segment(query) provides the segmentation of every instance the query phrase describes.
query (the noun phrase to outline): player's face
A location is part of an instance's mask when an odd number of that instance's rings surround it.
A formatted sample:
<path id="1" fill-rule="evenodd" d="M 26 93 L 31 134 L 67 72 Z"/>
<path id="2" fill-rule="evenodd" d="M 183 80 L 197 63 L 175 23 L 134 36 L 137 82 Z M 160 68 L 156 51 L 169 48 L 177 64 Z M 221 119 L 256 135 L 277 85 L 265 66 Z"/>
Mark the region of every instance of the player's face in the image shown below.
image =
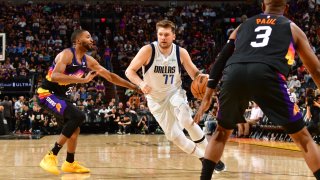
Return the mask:
<path id="1" fill-rule="evenodd" d="M 169 48 L 170 48 L 172 43 L 175 39 L 175 35 L 172 31 L 171 28 L 164 28 L 160 27 L 159 29 L 158 27 L 157 35 L 159 46 L 164 49 Z"/>
<path id="2" fill-rule="evenodd" d="M 93 40 L 89 32 L 87 31 L 86 31 L 82 33 L 80 39 L 81 46 L 85 48 L 88 51 L 92 50 L 94 48 L 93 41 Z"/>

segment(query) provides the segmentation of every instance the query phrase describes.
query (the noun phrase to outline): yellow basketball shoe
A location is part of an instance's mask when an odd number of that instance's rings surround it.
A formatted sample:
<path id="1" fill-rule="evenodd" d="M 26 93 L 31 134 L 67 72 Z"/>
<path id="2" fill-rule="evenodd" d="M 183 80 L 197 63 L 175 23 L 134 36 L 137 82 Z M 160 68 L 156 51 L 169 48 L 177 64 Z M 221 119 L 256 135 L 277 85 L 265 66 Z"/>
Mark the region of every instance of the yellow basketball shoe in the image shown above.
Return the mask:
<path id="1" fill-rule="evenodd" d="M 47 171 L 56 175 L 59 175 L 60 173 L 60 172 L 57 166 L 58 162 L 57 156 L 52 153 L 52 151 L 50 151 L 49 154 L 46 154 L 43 159 L 42 159 L 40 163 L 40 167 Z"/>
<path id="2" fill-rule="evenodd" d="M 74 161 L 73 163 L 70 163 L 66 161 L 62 164 L 61 169 L 62 171 L 72 173 L 87 173 L 91 171 L 87 168 L 81 165 L 80 164 L 78 161 Z"/>

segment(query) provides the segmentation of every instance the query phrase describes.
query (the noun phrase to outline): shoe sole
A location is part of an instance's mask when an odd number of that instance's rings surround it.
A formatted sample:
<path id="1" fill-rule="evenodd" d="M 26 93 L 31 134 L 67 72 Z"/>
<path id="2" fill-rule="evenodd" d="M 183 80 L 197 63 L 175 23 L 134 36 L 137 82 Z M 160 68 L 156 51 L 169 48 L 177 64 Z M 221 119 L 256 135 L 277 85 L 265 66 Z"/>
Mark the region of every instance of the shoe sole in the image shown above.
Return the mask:
<path id="1" fill-rule="evenodd" d="M 227 167 L 225 166 L 223 170 L 219 171 L 218 170 L 214 170 L 215 173 L 218 174 L 222 172 L 226 171 Z"/>
<path id="2" fill-rule="evenodd" d="M 55 175 L 59 175 L 60 173 L 59 169 L 58 171 L 51 171 L 45 168 L 46 167 L 44 163 L 43 162 L 42 160 L 40 163 L 40 167 L 46 171 L 51 173 Z"/>
<path id="3" fill-rule="evenodd" d="M 68 173 L 90 173 L 90 171 L 82 172 L 69 171 L 63 170 L 61 168 L 61 171 Z"/>
<path id="4" fill-rule="evenodd" d="M 90 173 L 90 169 L 89 171 L 81 172 L 77 172 L 70 170 L 71 171 L 65 170 L 62 168 L 61 167 L 61 171 L 68 173 Z"/>

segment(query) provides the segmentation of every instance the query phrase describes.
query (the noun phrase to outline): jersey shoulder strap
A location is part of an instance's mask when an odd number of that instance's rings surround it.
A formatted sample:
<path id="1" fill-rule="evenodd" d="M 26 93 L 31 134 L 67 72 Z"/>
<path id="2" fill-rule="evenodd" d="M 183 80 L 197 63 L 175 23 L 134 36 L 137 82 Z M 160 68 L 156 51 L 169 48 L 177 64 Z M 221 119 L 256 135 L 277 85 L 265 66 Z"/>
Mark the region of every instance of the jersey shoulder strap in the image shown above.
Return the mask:
<path id="1" fill-rule="evenodd" d="M 72 64 L 78 64 L 76 58 L 75 49 L 74 48 L 70 48 L 71 51 L 73 55 L 72 62 Z"/>
<path id="2" fill-rule="evenodd" d="M 145 72 L 147 72 L 149 68 L 150 68 L 154 61 L 155 53 L 155 47 L 153 43 L 150 44 L 152 48 L 152 54 L 149 62 L 145 67 Z"/>
<path id="3" fill-rule="evenodd" d="M 181 73 L 181 66 L 180 53 L 180 49 L 178 45 L 176 45 L 176 53 L 177 61 L 179 69 L 179 73 Z"/>

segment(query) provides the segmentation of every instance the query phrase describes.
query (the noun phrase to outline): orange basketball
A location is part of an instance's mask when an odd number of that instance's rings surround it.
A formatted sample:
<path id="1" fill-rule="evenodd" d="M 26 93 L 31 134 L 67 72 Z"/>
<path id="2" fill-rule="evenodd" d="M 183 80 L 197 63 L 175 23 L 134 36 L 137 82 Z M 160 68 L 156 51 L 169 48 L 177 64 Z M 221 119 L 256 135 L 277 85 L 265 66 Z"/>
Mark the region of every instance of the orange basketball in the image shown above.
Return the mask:
<path id="1" fill-rule="evenodd" d="M 193 81 L 191 85 L 191 91 L 194 97 L 201 100 L 203 99 L 206 89 L 208 81 L 208 77 L 206 76 L 200 76 L 198 77 L 194 80 Z"/>

